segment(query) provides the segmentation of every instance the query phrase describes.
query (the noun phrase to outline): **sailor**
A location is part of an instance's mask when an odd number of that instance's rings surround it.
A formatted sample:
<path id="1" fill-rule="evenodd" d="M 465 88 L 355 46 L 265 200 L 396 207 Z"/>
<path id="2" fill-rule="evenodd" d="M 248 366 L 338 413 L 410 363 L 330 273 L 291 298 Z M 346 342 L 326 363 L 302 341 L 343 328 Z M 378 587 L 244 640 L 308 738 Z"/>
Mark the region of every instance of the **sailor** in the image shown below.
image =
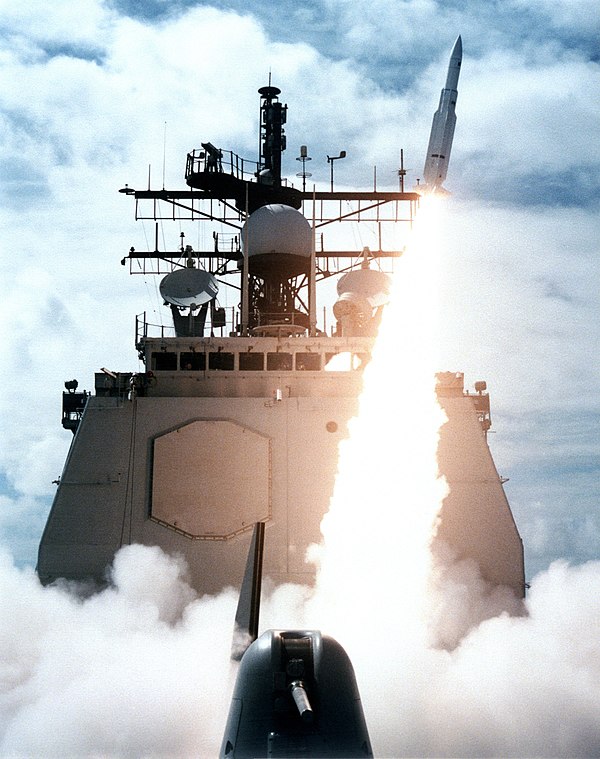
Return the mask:
<path id="1" fill-rule="evenodd" d="M 222 172 L 222 151 L 209 142 L 205 143 L 200 143 L 206 152 L 206 170 L 209 172 Z"/>

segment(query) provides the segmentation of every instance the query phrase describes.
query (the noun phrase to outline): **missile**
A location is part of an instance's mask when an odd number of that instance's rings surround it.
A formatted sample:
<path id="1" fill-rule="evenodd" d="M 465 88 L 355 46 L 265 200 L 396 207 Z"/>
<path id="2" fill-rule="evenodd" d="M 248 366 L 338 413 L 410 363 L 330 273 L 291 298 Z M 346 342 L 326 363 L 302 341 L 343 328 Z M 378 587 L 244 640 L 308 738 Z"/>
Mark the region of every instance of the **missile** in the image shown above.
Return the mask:
<path id="1" fill-rule="evenodd" d="M 441 93 L 438 108 L 434 115 L 423 175 L 424 190 L 431 192 L 447 192 L 442 186 L 446 177 L 456 122 L 455 108 L 458 93 L 457 88 L 462 58 L 462 43 L 461 36 L 458 36 L 453 48 L 450 59 L 445 86 Z"/>

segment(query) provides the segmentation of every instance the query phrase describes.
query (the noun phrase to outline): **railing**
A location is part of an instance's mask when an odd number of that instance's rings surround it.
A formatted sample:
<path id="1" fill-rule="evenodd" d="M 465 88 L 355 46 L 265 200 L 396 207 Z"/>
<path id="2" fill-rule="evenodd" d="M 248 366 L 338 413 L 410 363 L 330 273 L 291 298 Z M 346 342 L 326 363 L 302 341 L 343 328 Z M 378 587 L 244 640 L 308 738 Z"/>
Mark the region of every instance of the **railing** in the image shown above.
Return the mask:
<path id="1" fill-rule="evenodd" d="M 201 173 L 220 173 L 227 174 L 239 180 L 256 182 L 259 173 L 263 167 L 258 162 L 245 159 L 231 151 L 223 151 L 211 145 L 211 149 L 195 149 L 187 154 L 185 177 L 186 181 L 190 176 Z M 282 186 L 288 186 L 287 178 L 283 177 L 281 181 Z"/>
<path id="2" fill-rule="evenodd" d="M 187 180 L 190 175 L 206 172 L 226 173 L 238 179 L 248 181 L 255 180 L 260 168 L 258 163 L 244 159 L 231 151 L 223 151 L 216 149 L 210 151 L 205 149 L 195 149 L 187 155 L 185 178 Z"/>
<path id="3" fill-rule="evenodd" d="M 159 324 L 148 321 L 146 312 L 136 315 L 136 325 L 135 329 L 136 341 L 136 347 L 140 350 L 143 344 L 144 338 L 172 338 L 176 337 L 175 328 L 173 324 Z M 222 337 L 229 335 L 235 328 L 235 317 L 236 309 L 232 307 L 224 309 L 226 314 L 225 325 L 214 326 L 210 320 L 210 309 L 209 311 L 205 327 L 205 336 L 216 335 Z"/>

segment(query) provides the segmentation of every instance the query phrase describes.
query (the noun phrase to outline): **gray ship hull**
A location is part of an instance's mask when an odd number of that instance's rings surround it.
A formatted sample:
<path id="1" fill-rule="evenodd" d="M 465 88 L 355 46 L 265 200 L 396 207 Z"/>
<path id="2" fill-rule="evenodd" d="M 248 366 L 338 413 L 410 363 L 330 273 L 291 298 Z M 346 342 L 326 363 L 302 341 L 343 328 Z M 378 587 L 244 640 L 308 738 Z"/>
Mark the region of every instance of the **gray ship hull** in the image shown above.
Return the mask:
<path id="1" fill-rule="evenodd" d="M 192 584 L 199 593 L 215 593 L 228 586 L 240 586 L 254 522 L 263 521 L 267 526 L 264 572 L 276 584 L 287 582 L 312 584 L 315 570 L 306 560 L 307 547 L 320 541 L 320 522 L 328 508 L 336 473 L 339 441 L 348 435 L 348 421 L 357 413 L 361 379 L 360 371 L 316 372 L 305 371 L 245 373 L 235 369 L 227 372 L 156 371 L 144 394 L 103 387 L 104 375 L 99 375 L 97 395 L 89 399 L 77 430 L 39 549 L 38 573 L 46 584 L 60 577 L 103 584 L 116 550 L 131 543 L 160 546 L 164 551 L 186 558 Z M 441 375 L 437 395 L 449 421 L 442 427 L 438 461 L 451 489 L 442 511 L 437 537 L 450 545 L 457 558 L 475 559 L 484 579 L 495 585 L 509 585 L 520 597 L 524 587 L 522 544 L 486 440 L 486 415 L 480 410 L 488 395 L 465 394 L 461 375 Z M 349 349 L 362 356 L 371 348 L 371 338 L 309 340 L 297 338 L 292 341 L 274 338 L 257 338 L 251 343 L 254 350 L 328 353 Z M 232 340 L 204 341 L 199 346 L 232 350 Z M 157 345 L 148 340 L 148 364 Z M 189 350 L 189 339 L 178 348 Z"/>

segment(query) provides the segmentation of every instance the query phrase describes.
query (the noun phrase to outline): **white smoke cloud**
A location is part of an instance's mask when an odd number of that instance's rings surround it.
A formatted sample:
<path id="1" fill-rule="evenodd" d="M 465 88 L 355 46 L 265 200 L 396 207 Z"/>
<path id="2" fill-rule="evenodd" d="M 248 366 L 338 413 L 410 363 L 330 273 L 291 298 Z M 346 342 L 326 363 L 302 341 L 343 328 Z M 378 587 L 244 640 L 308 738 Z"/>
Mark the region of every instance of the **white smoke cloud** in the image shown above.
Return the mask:
<path id="1" fill-rule="evenodd" d="M 106 591 L 83 600 L 69 587 L 42 588 L 31 570 L 19 571 L 2 555 L 0 574 L 1 620 L 0 755 L 29 757 L 102 756 L 110 757 L 213 756 L 217 753 L 227 711 L 231 683 L 229 655 L 236 594 L 224 593 L 218 598 L 197 599 L 185 581 L 183 564 L 153 548 L 130 546 L 117 554 L 112 574 L 113 585 Z"/>
<path id="2" fill-rule="evenodd" d="M 233 677 L 229 658 L 236 594 L 230 590 L 217 597 L 196 598 L 186 582 L 184 565 L 155 548 L 131 546 L 117 554 L 110 589 L 84 600 L 66 587 L 42 588 L 31 570 L 17 571 L 5 555 L 0 561 L 0 643 L 3 653 L 0 669 L 0 755 L 4 757 L 137 757 L 216 757 L 227 714 Z M 380 599 L 390 623 L 382 628 L 365 617 L 352 655 L 376 757 L 424 756 L 597 756 L 600 748 L 600 638 L 600 561 L 574 567 L 559 562 L 533 580 L 524 616 L 510 617 L 505 613 L 481 622 L 451 651 L 416 644 L 398 625 L 395 607 L 402 606 L 403 598 Z M 275 627 L 302 627 L 306 592 L 299 587 L 279 588 L 266 603 L 262 622 Z M 436 591 L 440 605 L 463 583 L 461 598 L 469 597 L 477 617 L 477 581 L 469 587 L 474 573 L 455 571 L 450 584 Z"/>
<path id="3" fill-rule="evenodd" d="M 428 609 L 428 631 L 430 644 L 437 648 L 454 649 L 467 634 L 485 620 L 504 613 L 513 616 L 522 616 L 525 612 L 523 601 L 515 596 L 513 590 L 505 586 L 492 585 L 484 580 L 475 561 L 471 559 L 456 560 L 452 550 L 447 544 L 438 539 L 435 545 L 435 551 L 430 579 L 430 587 L 427 599 Z"/>
<path id="4" fill-rule="evenodd" d="M 423 756 L 536 756 L 547 757 L 596 756 L 600 747 L 600 700 L 596 689 L 600 671 L 600 644 L 598 640 L 600 562 L 574 567 L 558 562 L 534 580 L 523 616 L 511 617 L 506 612 L 477 624 L 453 651 L 416 645 L 414 637 L 395 624 L 373 629 L 368 618 L 363 621 L 361 646 L 351 651 L 376 757 Z M 438 586 L 434 597 L 438 604 L 448 604 L 459 590 L 460 601 L 468 601 L 463 610 L 470 608 L 475 621 L 492 601 L 473 572 L 466 573 L 463 567 L 461 581 L 456 573 L 447 587 Z M 403 598 L 381 598 L 381 603 L 389 612 L 389 620 L 395 619 Z M 409 617 L 412 610 L 406 607 L 403 612 Z"/>

